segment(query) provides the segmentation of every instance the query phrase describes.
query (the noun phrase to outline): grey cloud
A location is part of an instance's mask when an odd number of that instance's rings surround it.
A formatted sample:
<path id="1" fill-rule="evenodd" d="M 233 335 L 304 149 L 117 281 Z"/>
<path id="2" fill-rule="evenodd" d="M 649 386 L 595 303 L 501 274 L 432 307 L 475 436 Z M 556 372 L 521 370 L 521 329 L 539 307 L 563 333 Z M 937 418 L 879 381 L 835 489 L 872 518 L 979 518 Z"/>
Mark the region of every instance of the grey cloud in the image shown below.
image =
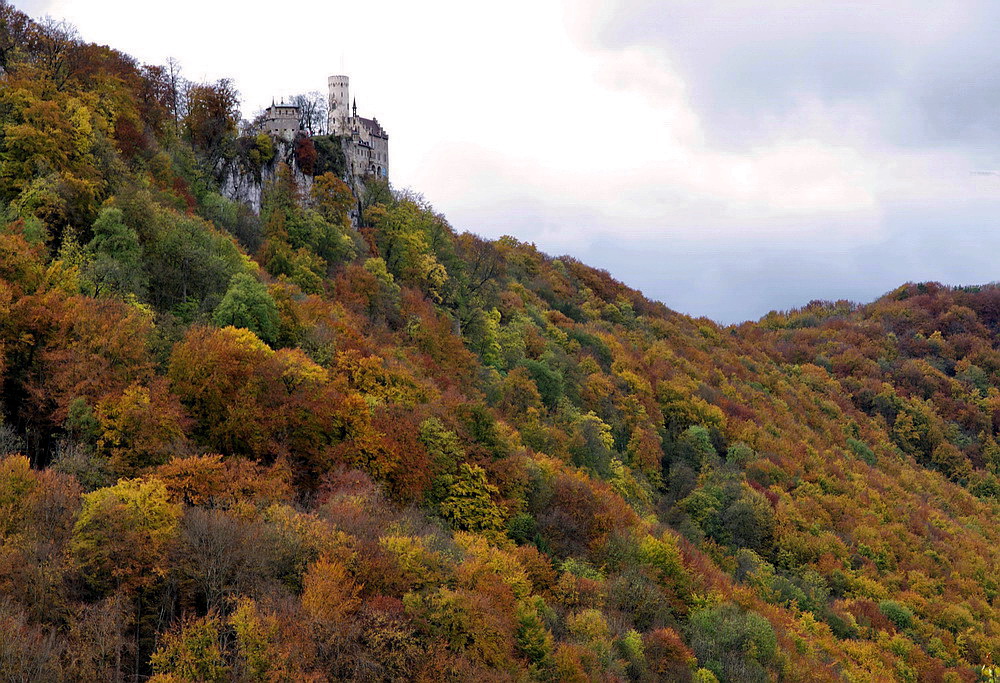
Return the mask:
<path id="1" fill-rule="evenodd" d="M 13 4 L 16 8 L 34 18 L 38 18 L 44 15 L 52 12 L 53 0 L 16 0 Z"/>
<path id="2" fill-rule="evenodd" d="M 723 142 L 753 144 L 761 137 L 775 132 L 774 119 L 779 119 L 777 132 L 788 132 L 784 121 L 805 98 L 814 98 L 831 105 L 849 103 L 867 110 L 884 140 L 899 145 L 992 144 L 1000 141 L 1000 52 L 996 48 L 995 30 L 1000 23 L 1000 5 L 989 0 L 960 0 L 946 3 L 917 0 L 871 3 L 774 0 L 750 3 L 722 0 L 685 0 L 667 3 L 650 0 L 623 0 L 590 37 L 605 47 L 651 46 L 661 50 L 676 64 L 688 82 L 696 109 L 712 124 L 709 131 Z"/>

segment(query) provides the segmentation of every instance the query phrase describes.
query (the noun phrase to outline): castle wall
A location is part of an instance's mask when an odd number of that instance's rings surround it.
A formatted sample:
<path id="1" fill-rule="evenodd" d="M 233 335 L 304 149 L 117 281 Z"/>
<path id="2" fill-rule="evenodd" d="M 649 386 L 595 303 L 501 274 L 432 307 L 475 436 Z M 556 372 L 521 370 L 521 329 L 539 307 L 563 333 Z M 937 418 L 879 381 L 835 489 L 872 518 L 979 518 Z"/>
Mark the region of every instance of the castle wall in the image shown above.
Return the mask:
<path id="1" fill-rule="evenodd" d="M 268 134 L 290 142 L 294 139 L 300 128 L 299 108 L 295 106 L 277 105 L 273 104 L 265 110 L 265 119 L 262 126 L 262 131 Z"/>

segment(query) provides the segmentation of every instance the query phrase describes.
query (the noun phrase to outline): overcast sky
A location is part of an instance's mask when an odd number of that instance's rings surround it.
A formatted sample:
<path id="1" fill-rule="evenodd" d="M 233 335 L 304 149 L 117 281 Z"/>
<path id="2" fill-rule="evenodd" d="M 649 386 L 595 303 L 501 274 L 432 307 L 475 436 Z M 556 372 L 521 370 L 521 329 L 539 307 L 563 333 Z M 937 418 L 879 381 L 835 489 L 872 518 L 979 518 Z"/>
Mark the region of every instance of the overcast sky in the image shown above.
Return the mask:
<path id="1" fill-rule="evenodd" d="M 458 228 L 491 237 L 510 234 L 553 254 L 571 254 L 685 313 L 732 323 L 819 299 L 870 300 L 906 281 L 938 280 L 953 285 L 1000 280 L 1000 176 L 972 175 L 973 170 L 1000 168 L 1000 53 L 996 40 L 1000 6 L 995 0 L 883 0 L 879 3 L 802 0 L 507 0 L 499 4 L 453 0 L 247 2 L 178 0 L 154 5 L 127 0 L 12 0 L 35 17 L 46 14 L 74 22 L 85 39 L 114 46 L 152 64 L 176 56 L 190 79 L 234 78 L 243 96 L 246 116 L 283 95 L 325 89 L 327 75 L 347 72 L 360 114 L 377 117 L 390 133 L 390 174 L 395 185 L 420 191 Z"/>

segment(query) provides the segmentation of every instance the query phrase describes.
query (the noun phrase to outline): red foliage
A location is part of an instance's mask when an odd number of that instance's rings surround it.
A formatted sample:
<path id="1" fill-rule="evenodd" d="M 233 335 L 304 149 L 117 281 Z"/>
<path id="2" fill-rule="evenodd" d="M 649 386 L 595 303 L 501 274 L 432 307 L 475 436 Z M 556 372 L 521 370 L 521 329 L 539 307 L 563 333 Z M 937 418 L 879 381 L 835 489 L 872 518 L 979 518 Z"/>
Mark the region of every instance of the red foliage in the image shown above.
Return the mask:
<path id="1" fill-rule="evenodd" d="M 868 599 L 856 599 L 845 606 L 846 611 L 853 615 L 858 624 L 862 628 L 867 628 L 876 631 L 885 631 L 891 633 L 895 633 L 897 629 L 895 624 L 886 617 L 880 609 L 878 604 Z"/>
<path id="2" fill-rule="evenodd" d="M 647 662 L 651 674 L 658 680 L 672 680 L 677 681 L 690 680 L 692 666 L 696 660 L 693 651 L 686 646 L 678 633 L 671 628 L 661 628 L 644 635 L 643 642 Z"/>
<path id="3" fill-rule="evenodd" d="M 147 346 L 152 327 L 151 322 L 136 310 L 117 300 L 92 298 L 80 296 L 65 299 L 54 293 L 39 297 L 32 297 L 22 302 L 27 307 L 31 307 L 37 342 L 35 360 L 26 388 L 36 411 L 54 424 L 60 425 L 65 421 L 69 404 L 75 398 L 84 398 L 91 407 L 103 397 L 123 391 L 129 385 L 136 382 L 143 383 L 149 379 L 153 369 Z"/>
<path id="4" fill-rule="evenodd" d="M 309 137 L 303 136 L 299 136 L 295 138 L 294 147 L 294 152 L 295 160 L 299 170 L 304 174 L 308 176 L 313 175 L 318 155 L 314 143 Z"/>
<path id="5" fill-rule="evenodd" d="M 135 121 L 129 117 L 125 116 L 119 116 L 115 123 L 114 135 L 119 150 L 126 159 L 133 159 L 145 146 L 145 140 L 142 131 Z"/>
<path id="6" fill-rule="evenodd" d="M 563 555 L 580 555 L 596 550 L 615 532 L 634 526 L 638 523 L 637 514 L 606 483 L 593 480 L 578 472 L 560 471 L 556 475 L 552 484 L 551 496 L 542 510 L 538 514 L 539 528 L 556 553 Z"/>

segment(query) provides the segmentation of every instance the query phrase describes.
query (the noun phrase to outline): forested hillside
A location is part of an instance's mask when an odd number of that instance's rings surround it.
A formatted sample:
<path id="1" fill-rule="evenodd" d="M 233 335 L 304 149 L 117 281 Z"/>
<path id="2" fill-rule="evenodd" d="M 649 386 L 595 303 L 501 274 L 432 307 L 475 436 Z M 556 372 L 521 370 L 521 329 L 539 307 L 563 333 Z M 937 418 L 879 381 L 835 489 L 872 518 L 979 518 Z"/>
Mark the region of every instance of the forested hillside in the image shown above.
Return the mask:
<path id="1" fill-rule="evenodd" d="M 818 303 L 732 328 L 681 315 L 569 257 L 553 258 L 512 237 L 489 241 L 455 230 L 420 197 L 372 182 L 360 198 L 337 176 L 336 140 L 300 138 L 286 164 L 271 139 L 242 124 L 233 83 L 187 83 L 174 66 L 147 66 L 108 47 L 86 44 L 65 24 L 33 21 L 0 0 L 0 675 L 10 680 L 481 680 L 540 681 L 992 680 L 992 657 L 1000 651 L 1000 351 L 1000 289 L 907 285 L 868 305 Z M 260 215 L 221 194 L 234 168 L 267 182 Z M 289 164 L 314 176 L 307 192 Z"/>

